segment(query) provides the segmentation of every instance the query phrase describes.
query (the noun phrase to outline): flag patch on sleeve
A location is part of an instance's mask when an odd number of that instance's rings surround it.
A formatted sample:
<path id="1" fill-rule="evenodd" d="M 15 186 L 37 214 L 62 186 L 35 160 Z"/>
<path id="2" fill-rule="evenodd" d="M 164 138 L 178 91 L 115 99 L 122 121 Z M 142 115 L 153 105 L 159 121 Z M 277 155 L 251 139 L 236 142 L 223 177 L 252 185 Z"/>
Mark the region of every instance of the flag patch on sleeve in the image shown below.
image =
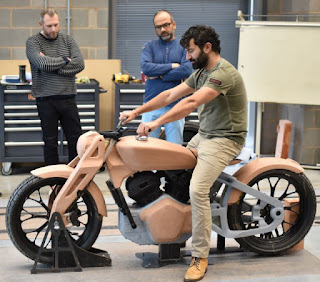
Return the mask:
<path id="1" fill-rule="evenodd" d="M 221 81 L 218 80 L 213 78 L 210 78 L 209 81 L 210 82 L 214 83 L 220 86 L 221 85 Z"/>

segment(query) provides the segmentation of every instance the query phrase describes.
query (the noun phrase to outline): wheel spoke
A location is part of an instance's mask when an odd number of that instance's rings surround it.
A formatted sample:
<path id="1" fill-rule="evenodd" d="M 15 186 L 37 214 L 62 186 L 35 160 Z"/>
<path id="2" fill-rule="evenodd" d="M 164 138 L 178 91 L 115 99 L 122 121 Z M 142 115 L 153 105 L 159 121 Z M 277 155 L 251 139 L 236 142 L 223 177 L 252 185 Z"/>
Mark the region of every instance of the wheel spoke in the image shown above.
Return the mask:
<path id="1" fill-rule="evenodd" d="M 47 242 L 44 247 L 46 249 L 48 246 L 52 241 L 52 236 L 50 236 L 50 238 Z"/>
<path id="2" fill-rule="evenodd" d="M 269 233 L 262 234 L 264 235 L 263 238 L 268 239 L 272 239 L 273 237 L 273 236 L 272 232 L 267 232 Z"/>
<path id="3" fill-rule="evenodd" d="M 29 217 L 25 218 L 22 220 L 20 218 L 21 222 L 25 222 L 32 219 L 42 218 L 43 219 L 48 219 L 48 216 L 46 215 L 41 214 L 37 213 L 32 213 L 24 208 L 21 210 L 26 213 L 26 215 L 20 214 L 24 216 L 29 215 Z"/>
<path id="4" fill-rule="evenodd" d="M 88 211 L 81 211 L 81 213 L 79 217 L 81 217 L 85 215 L 88 215 Z"/>
<path id="5" fill-rule="evenodd" d="M 82 224 L 85 228 L 87 224 L 83 223 L 82 221 L 78 219 L 78 220 L 80 223 L 81 224 Z"/>
<path id="6" fill-rule="evenodd" d="M 40 233 L 41 232 L 37 232 L 37 233 L 33 241 L 33 243 L 35 243 Z M 28 234 L 27 232 L 26 234 Z"/>
<path id="7" fill-rule="evenodd" d="M 35 202 L 39 204 L 49 213 L 50 213 L 50 209 L 48 207 L 42 200 L 42 198 L 39 200 L 34 199 L 34 198 L 29 197 L 26 199 L 28 199 Z"/>
<path id="8" fill-rule="evenodd" d="M 69 232 L 69 234 L 72 238 L 73 237 L 74 240 L 75 238 L 74 237 L 80 238 L 79 232 Z"/>
<path id="9" fill-rule="evenodd" d="M 290 197 L 288 196 L 295 194 L 299 194 L 295 191 L 289 193 L 287 193 L 287 197 Z"/>
<path id="10" fill-rule="evenodd" d="M 38 227 L 38 228 L 27 231 L 24 233 L 28 234 L 36 232 L 38 233 L 42 232 L 42 231 L 48 224 L 48 222 L 43 223 L 41 226 Z"/>
<path id="11" fill-rule="evenodd" d="M 272 177 L 269 177 L 268 180 L 270 187 L 270 196 L 274 197 L 275 189 L 280 180 L 280 178 L 278 178 L 278 179 L 274 185 L 272 185 L 270 178 Z"/>
<path id="12" fill-rule="evenodd" d="M 295 215 L 299 215 L 299 212 L 297 212 L 293 210 L 292 211 L 292 207 L 296 206 L 297 205 L 299 204 L 295 204 L 293 205 L 292 205 L 288 207 L 284 207 L 284 210 L 286 210 L 295 214 Z"/>
<path id="13" fill-rule="evenodd" d="M 284 219 L 283 223 L 285 224 L 289 224 L 287 225 L 293 226 L 295 224 L 285 221 Z"/>
<path id="14" fill-rule="evenodd" d="M 280 237 L 280 234 L 278 228 L 277 228 L 274 230 L 276 234 L 276 237 Z"/>
<path id="15" fill-rule="evenodd" d="M 31 216 L 29 217 L 33 217 L 35 215 L 24 208 L 21 210 L 23 211 L 27 214 Z"/>
<path id="16" fill-rule="evenodd" d="M 36 216 L 33 215 L 29 217 L 22 220 L 21 221 L 22 223 L 32 219 L 36 219 L 39 218 L 43 219 L 47 219 L 49 218 L 45 215 L 34 215 Z"/>
<path id="17" fill-rule="evenodd" d="M 288 194 L 287 193 L 290 186 L 290 182 L 288 182 L 288 184 L 285 190 L 282 195 L 277 199 L 281 200 L 285 199 L 284 198 L 288 196 Z"/>
<path id="18" fill-rule="evenodd" d="M 262 191 L 260 189 L 259 182 L 255 183 L 257 184 L 257 190 L 260 191 Z"/>
<path id="19" fill-rule="evenodd" d="M 84 203 L 84 202 L 83 198 L 79 198 L 77 201 L 78 204 Z"/>

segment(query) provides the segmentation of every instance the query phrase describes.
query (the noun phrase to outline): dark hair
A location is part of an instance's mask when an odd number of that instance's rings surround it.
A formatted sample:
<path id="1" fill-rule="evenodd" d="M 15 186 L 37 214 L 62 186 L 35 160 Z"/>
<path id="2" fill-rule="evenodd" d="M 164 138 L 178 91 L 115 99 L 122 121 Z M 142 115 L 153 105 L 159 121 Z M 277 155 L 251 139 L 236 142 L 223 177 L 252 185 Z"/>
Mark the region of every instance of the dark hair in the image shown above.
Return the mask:
<path id="1" fill-rule="evenodd" d="M 219 36 L 212 27 L 207 26 L 203 25 L 197 25 L 190 27 L 182 36 L 180 41 L 180 45 L 185 48 L 185 49 L 189 47 L 190 41 L 193 37 L 194 43 L 202 49 L 207 42 L 211 43 L 212 44 L 212 48 L 215 53 L 220 54 L 221 49 L 220 44 Z"/>
<path id="2" fill-rule="evenodd" d="M 174 19 L 172 13 L 166 10 L 163 9 L 158 11 L 154 14 L 153 18 L 153 22 L 154 24 L 154 20 L 157 15 L 163 12 L 164 12 L 170 15 L 171 21 L 172 22 L 174 22 Z"/>

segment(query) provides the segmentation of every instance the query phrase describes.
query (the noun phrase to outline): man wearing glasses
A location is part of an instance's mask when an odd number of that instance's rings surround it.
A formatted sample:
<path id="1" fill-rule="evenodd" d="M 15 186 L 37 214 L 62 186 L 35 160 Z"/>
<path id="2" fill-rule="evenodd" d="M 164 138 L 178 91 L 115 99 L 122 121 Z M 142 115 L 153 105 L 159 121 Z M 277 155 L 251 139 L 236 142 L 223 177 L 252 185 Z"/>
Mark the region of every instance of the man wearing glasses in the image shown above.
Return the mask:
<path id="1" fill-rule="evenodd" d="M 181 46 L 179 42 L 175 37 L 176 22 L 175 22 L 171 13 L 165 10 L 161 10 L 155 13 L 153 20 L 156 33 L 158 35 L 159 39 L 147 42 L 142 49 L 140 61 L 142 71 L 146 76 L 144 103 L 145 103 L 157 96 L 161 92 L 176 86 L 181 83 L 181 81 L 189 77 L 192 72 L 192 66 L 190 61 L 186 60 L 186 51 Z M 165 130 L 166 140 L 174 143 L 181 144 L 183 143 L 184 118 L 164 125 Z M 178 101 L 177 101 L 167 106 L 166 107 L 143 114 L 142 119 L 143 122 L 150 122 L 158 118 L 170 110 Z M 161 126 L 150 133 L 151 137 L 159 138 L 161 131 Z"/>

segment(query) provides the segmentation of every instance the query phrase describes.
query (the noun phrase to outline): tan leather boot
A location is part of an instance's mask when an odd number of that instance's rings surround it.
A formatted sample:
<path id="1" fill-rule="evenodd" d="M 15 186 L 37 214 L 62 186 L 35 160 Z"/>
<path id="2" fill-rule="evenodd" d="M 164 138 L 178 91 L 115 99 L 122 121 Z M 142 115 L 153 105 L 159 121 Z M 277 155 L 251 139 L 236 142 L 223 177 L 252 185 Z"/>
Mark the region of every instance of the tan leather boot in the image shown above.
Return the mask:
<path id="1" fill-rule="evenodd" d="M 189 268 L 186 273 L 184 279 L 185 282 L 197 281 L 201 280 L 204 276 L 207 270 L 208 261 L 207 258 L 199 258 L 193 257 L 191 262 Z"/>

